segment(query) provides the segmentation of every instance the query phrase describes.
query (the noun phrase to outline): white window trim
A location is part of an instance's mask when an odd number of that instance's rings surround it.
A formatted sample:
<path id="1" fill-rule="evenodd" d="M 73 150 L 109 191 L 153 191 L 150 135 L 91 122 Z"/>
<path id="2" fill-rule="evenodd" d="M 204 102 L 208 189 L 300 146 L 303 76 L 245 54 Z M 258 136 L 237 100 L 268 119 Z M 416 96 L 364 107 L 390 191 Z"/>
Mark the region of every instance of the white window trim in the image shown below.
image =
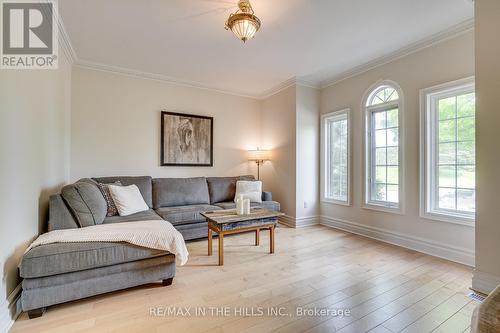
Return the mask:
<path id="1" fill-rule="evenodd" d="M 427 149 L 432 133 L 428 133 L 429 122 L 430 122 L 429 116 L 431 99 L 433 95 L 443 95 L 447 93 L 454 95 L 462 91 L 467 91 L 475 88 L 475 77 L 468 77 L 466 78 L 457 80 L 434 86 L 420 90 L 420 217 L 436 221 L 445 222 L 473 227 L 475 227 L 475 218 L 468 217 L 458 214 L 447 214 L 436 212 L 431 212 L 426 208 L 431 206 L 430 188 L 431 176 L 427 172 L 429 166 L 434 158 L 432 152 Z"/>
<path id="2" fill-rule="evenodd" d="M 363 129 L 364 133 L 363 138 L 363 189 L 362 208 L 372 210 L 403 215 L 405 212 L 405 198 L 404 187 L 405 171 L 404 164 L 405 166 L 404 132 L 404 96 L 401 88 L 396 82 L 389 80 L 380 80 L 370 86 L 367 90 L 362 100 L 361 109 L 364 110 L 363 125 Z M 370 196 L 369 188 L 371 185 L 369 181 L 370 177 L 370 162 L 371 153 L 366 149 L 368 144 L 372 142 L 370 139 L 371 123 L 371 116 L 374 111 L 388 108 L 388 106 L 398 107 L 399 153 L 399 202 L 397 208 L 393 205 L 389 205 L 384 202 L 379 205 L 373 201 L 369 200 Z M 395 89 L 400 98 L 396 101 L 370 106 L 366 106 L 368 99 L 375 89 L 382 85 L 388 85 Z"/>
<path id="3" fill-rule="evenodd" d="M 321 201 L 327 203 L 346 206 L 352 206 L 352 199 L 351 166 L 351 157 L 352 153 L 351 148 L 352 137 L 351 122 L 351 112 L 349 108 L 339 110 L 321 115 L 321 133 L 320 174 L 320 179 Z M 326 183 L 328 179 L 326 174 L 328 161 L 326 139 L 326 129 L 325 127 L 327 119 L 344 114 L 347 116 L 347 192 L 347 201 L 336 200 L 326 197 Z"/>

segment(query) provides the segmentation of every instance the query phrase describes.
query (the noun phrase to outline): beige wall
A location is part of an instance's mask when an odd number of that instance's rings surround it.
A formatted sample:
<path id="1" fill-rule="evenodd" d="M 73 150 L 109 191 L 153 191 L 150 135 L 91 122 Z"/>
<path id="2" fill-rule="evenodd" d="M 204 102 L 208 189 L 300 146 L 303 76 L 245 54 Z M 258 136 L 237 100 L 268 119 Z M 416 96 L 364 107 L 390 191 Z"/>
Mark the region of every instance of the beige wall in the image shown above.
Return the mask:
<path id="1" fill-rule="evenodd" d="M 474 75 L 474 38 L 473 31 L 433 46 L 340 82 L 323 90 L 321 94 L 321 112 L 325 113 L 346 108 L 351 108 L 352 124 L 352 163 L 353 167 L 352 182 L 353 203 L 352 207 L 343 206 L 326 203 L 321 204 L 322 223 L 343 227 L 356 232 L 437 255 L 445 256 L 451 259 L 473 264 L 474 258 L 474 228 L 466 226 L 419 218 L 419 93 L 420 89 Z M 393 80 L 401 86 L 404 97 L 404 151 L 405 157 L 403 168 L 405 173 L 404 182 L 405 189 L 404 214 L 385 213 L 361 208 L 363 191 L 362 170 L 363 161 L 362 140 L 364 131 L 362 125 L 363 112 L 361 106 L 363 96 L 369 87 L 380 80 Z"/>
<path id="2" fill-rule="evenodd" d="M 73 181 L 83 177 L 114 175 L 149 175 L 156 177 L 224 176 L 256 173 L 256 164 L 247 161 L 246 150 L 255 148 L 260 145 L 260 103 L 256 100 L 150 80 L 75 67 L 73 71 L 72 83 L 71 156 L 71 177 Z M 161 110 L 210 116 L 214 116 L 214 167 L 160 167 L 160 114 Z"/>
<path id="3" fill-rule="evenodd" d="M 296 108 L 296 187 L 296 217 L 298 226 L 318 223 L 319 201 L 319 115 L 320 90 L 308 87 L 297 85 Z"/>
<path id="4" fill-rule="evenodd" d="M 0 150 L 1 154 L 0 174 L 1 178 L 0 197 L 0 209 L 2 216 L 0 223 L 0 267 L 1 271 L 0 304 L 0 331 L 9 324 L 11 315 L 7 309 L 7 298 L 19 283 L 17 266 L 28 243 L 38 234 L 46 217 L 48 196 L 59 189 L 69 179 L 70 99 L 71 69 L 60 50 L 59 70 L 0 70 Z"/>
<path id="5" fill-rule="evenodd" d="M 294 84 L 262 101 L 262 140 L 264 148 L 273 150 L 272 159 L 264 164 L 263 180 L 269 190 L 273 192 L 274 199 L 280 202 L 282 210 L 286 215 L 282 220 L 290 226 L 295 227 L 318 223 L 319 199 L 318 187 L 319 183 L 319 90 L 304 86 Z"/>
<path id="6" fill-rule="evenodd" d="M 498 99 L 500 88 L 500 45 L 499 41 L 500 23 L 500 0 L 476 0 L 475 6 L 476 78 L 477 112 L 477 205 L 476 238 L 476 268 L 473 279 L 473 288 L 484 293 L 490 292 L 496 285 L 500 284 L 500 206 L 499 201 L 500 178 L 499 174 L 500 156 L 499 140 L 500 110 Z"/>
<path id="7" fill-rule="evenodd" d="M 266 189 L 273 192 L 274 199 L 280 202 L 282 210 L 289 218 L 295 218 L 295 200 L 296 186 L 295 182 L 296 170 L 296 165 L 295 161 L 296 155 L 295 131 L 296 125 L 296 91 L 295 84 L 262 101 L 262 148 L 273 150 L 271 161 L 264 162 L 262 176 Z"/>

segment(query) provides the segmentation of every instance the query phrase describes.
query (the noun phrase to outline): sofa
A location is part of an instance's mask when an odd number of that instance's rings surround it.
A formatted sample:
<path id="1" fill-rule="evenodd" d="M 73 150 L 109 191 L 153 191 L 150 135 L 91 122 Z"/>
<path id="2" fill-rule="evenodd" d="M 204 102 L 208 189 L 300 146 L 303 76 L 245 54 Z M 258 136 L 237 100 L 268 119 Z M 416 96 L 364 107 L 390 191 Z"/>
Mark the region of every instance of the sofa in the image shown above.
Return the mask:
<path id="1" fill-rule="evenodd" d="M 48 231 L 83 227 L 101 223 L 116 223 L 149 220 L 167 220 L 183 235 L 185 241 L 207 237 L 207 223 L 201 212 L 235 208 L 234 198 L 237 180 L 254 180 L 254 176 L 223 177 L 163 178 L 119 176 L 83 179 L 63 187 L 60 194 L 52 195 L 49 200 L 49 217 L 47 227 Z M 40 317 L 48 306 L 158 281 L 162 281 L 163 285 L 171 285 L 175 274 L 175 256 L 168 252 L 145 248 L 126 243 L 90 242 L 88 243 L 57 243 L 38 246 L 25 253 L 19 266 L 22 283 L 21 306 L 30 318 Z M 97 183 L 112 184 L 118 182 L 124 186 L 135 184 L 150 209 L 128 216 L 106 216 L 106 203 Z M 280 203 L 273 201 L 271 192 L 262 192 L 262 203 L 252 203 L 252 205 L 280 211 Z"/>

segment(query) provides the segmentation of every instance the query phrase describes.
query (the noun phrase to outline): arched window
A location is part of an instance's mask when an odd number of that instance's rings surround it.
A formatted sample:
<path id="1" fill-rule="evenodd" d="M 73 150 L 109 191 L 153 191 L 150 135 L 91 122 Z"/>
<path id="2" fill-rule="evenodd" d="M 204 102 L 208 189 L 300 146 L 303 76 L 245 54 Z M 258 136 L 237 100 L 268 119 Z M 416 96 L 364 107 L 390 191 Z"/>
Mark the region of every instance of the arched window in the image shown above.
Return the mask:
<path id="1" fill-rule="evenodd" d="M 399 100 L 399 95 L 396 89 L 389 85 L 381 85 L 372 92 L 367 100 L 366 106 L 372 106 L 391 102 Z"/>
<path id="2" fill-rule="evenodd" d="M 401 115 L 401 91 L 394 82 L 383 82 L 370 89 L 364 102 L 365 112 L 365 206 L 372 208 L 379 208 L 401 210 L 402 193 L 401 158 L 402 154 Z"/>

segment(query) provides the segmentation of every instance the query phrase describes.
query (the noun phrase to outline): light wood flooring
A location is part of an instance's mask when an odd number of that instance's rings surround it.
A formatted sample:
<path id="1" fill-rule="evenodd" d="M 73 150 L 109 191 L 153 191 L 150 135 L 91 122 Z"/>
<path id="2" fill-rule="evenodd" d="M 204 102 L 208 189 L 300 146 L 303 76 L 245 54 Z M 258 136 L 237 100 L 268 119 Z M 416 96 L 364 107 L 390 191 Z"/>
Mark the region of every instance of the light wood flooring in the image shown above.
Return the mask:
<path id="1" fill-rule="evenodd" d="M 262 232 L 259 247 L 254 246 L 254 233 L 231 236 L 225 239 L 225 262 L 223 267 L 217 266 L 217 240 L 214 240 L 214 255 L 207 257 L 207 240 L 187 243 L 191 258 L 187 265 L 179 268 L 172 286 L 162 287 L 160 283 L 94 297 L 49 308 L 43 317 L 30 320 L 22 313 L 10 332 L 189 332 L 357 332 L 469 332 L 471 311 L 477 304 L 466 296 L 471 282 L 471 268 L 427 255 L 323 226 L 314 226 L 300 229 L 282 227 L 276 228 L 276 254 L 269 255 L 269 232 Z M 296 309 L 350 309 L 350 316 L 297 316 Z M 159 311 L 168 307 L 190 307 L 191 316 L 182 316 L 183 309 L 174 315 L 163 315 Z M 267 315 L 270 308 L 282 315 Z M 151 307 L 161 316 L 151 316 Z M 216 315 L 216 310 L 229 312 Z"/>

